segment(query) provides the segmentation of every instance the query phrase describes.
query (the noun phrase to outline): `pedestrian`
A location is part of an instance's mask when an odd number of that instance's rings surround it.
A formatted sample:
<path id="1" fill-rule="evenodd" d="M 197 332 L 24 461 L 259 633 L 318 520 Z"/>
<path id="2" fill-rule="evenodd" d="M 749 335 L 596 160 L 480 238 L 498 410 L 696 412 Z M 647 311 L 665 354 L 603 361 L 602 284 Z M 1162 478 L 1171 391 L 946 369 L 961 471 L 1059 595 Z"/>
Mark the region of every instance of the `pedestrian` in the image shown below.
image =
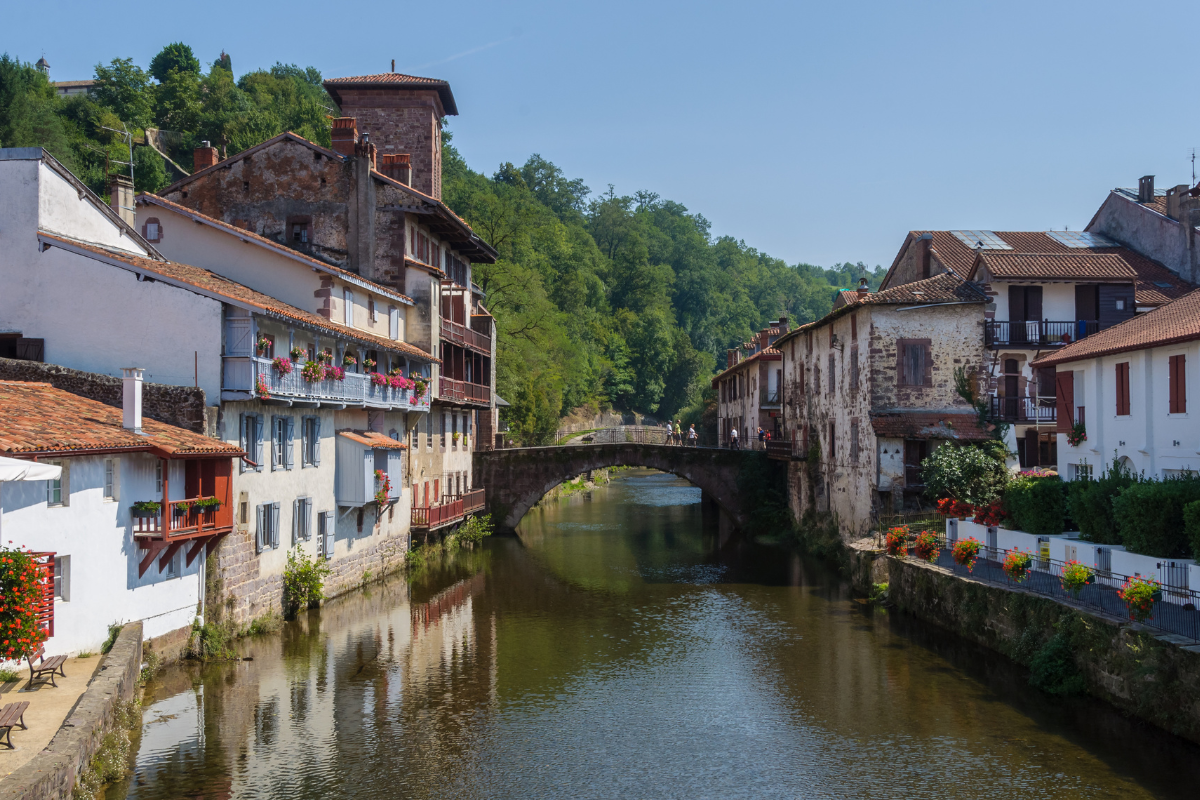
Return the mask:
<path id="1" fill-rule="evenodd" d="M 681 425 L 681 421 L 677 419 L 675 422 L 675 441 L 677 445 L 682 445 L 683 441 Z"/>
<path id="2" fill-rule="evenodd" d="M 731 449 L 737 450 L 740 449 L 739 444 L 739 438 L 738 429 L 735 427 L 731 429 L 730 436 L 730 443 Z"/>
<path id="3" fill-rule="evenodd" d="M 687 433 L 689 446 L 695 447 L 697 443 L 697 432 L 693 423 L 689 428 Z"/>

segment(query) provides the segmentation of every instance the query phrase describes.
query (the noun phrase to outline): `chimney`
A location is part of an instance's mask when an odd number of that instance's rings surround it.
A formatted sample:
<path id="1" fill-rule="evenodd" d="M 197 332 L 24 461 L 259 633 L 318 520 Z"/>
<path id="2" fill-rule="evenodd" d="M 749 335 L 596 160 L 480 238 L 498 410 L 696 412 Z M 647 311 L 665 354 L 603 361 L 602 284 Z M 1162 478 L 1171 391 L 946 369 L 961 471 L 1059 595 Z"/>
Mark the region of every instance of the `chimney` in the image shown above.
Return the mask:
<path id="1" fill-rule="evenodd" d="M 1179 185 L 1166 190 L 1166 215 L 1173 220 L 1181 221 L 1181 198 L 1188 192 L 1189 188 L 1187 185 Z"/>
<path id="2" fill-rule="evenodd" d="M 737 349 L 727 349 L 727 368 L 731 368 L 737 364 Z"/>
<path id="3" fill-rule="evenodd" d="M 193 173 L 198 172 L 204 169 L 215 165 L 220 161 L 219 154 L 216 148 L 212 147 L 210 141 L 202 141 L 201 146 L 195 149 L 194 154 L 194 166 Z"/>
<path id="4" fill-rule="evenodd" d="M 331 133 L 333 151 L 345 156 L 351 156 L 355 154 L 355 148 L 358 142 L 358 138 L 356 118 L 350 117 L 334 118 Z"/>
<path id="5" fill-rule="evenodd" d="M 138 434 L 142 434 L 142 387 L 144 370 L 140 368 L 122 368 L 123 378 L 123 428 Z"/>
<path id="6" fill-rule="evenodd" d="M 386 176 L 406 185 L 411 185 L 411 159 L 410 154 L 382 154 L 380 171 Z"/>
<path id="7" fill-rule="evenodd" d="M 784 316 L 780 316 L 778 323 L 779 327 L 785 332 L 789 331 L 788 322 L 788 317 Z"/>
<path id="8" fill-rule="evenodd" d="M 857 295 L 859 299 L 865 298 L 869 293 L 869 286 L 867 278 L 863 277 L 860 280 L 857 290 Z"/>
<path id="9" fill-rule="evenodd" d="M 919 264 L 921 278 L 926 278 L 930 277 L 931 270 L 930 259 L 930 249 L 932 237 L 932 233 L 926 232 L 917 239 Z"/>
<path id="10" fill-rule="evenodd" d="M 1138 203 L 1144 203 L 1154 202 L 1154 175 L 1148 175 L 1139 178 L 1138 195 Z"/>
<path id="11" fill-rule="evenodd" d="M 133 182 L 128 176 L 121 174 L 110 175 L 109 183 L 110 189 L 110 207 L 121 217 L 123 221 L 132 226 L 135 222 L 134 191 Z"/>
<path id="12" fill-rule="evenodd" d="M 357 144 L 354 149 L 354 155 L 357 157 L 364 157 L 368 159 L 372 170 L 376 170 L 377 151 L 377 147 L 369 141 L 369 133 L 364 131 L 361 135 Z"/>

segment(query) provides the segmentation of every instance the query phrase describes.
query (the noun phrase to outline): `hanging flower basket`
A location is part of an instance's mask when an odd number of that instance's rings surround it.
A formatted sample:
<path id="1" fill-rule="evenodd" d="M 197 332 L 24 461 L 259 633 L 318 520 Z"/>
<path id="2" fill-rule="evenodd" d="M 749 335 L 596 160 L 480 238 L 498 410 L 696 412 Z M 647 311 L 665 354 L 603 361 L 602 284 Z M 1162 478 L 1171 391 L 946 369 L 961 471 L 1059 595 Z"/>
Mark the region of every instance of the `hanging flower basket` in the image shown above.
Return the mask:
<path id="1" fill-rule="evenodd" d="M 368 358 L 363 359 L 363 366 L 364 370 L 374 370 L 377 364 L 375 360 Z"/>
<path id="2" fill-rule="evenodd" d="M 282 375 L 290 374 L 293 370 L 293 363 L 289 358 L 278 357 L 273 360 L 273 366 L 276 371 Z"/>
<path id="3" fill-rule="evenodd" d="M 261 374 L 256 377 L 256 394 L 262 399 L 270 399 L 271 395 L 267 384 L 264 377 Z"/>
<path id="4" fill-rule="evenodd" d="M 192 507 L 197 511 L 217 510 L 221 505 L 221 500 L 216 497 L 206 497 L 193 502 Z"/>
<path id="5" fill-rule="evenodd" d="M 186 516 L 192 511 L 192 504 L 187 502 L 181 502 L 183 503 L 178 503 L 172 506 L 173 514 L 178 517 Z"/>
<path id="6" fill-rule="evenodd" d="M 138 519 L 153 518 L 157 516 L 161 509 L 161 503 L 154 501 L 137 501 L 131 505 L 131 513 L 133 517 Z"/>
<path id="7" fill-rule="evenodd" d="M 1004 573 L 1012 580 L 1019 583 L 1025 580 L 1030 571 L 1032 562 L 1031 553 L 1027 551 L 1022 551 L 1014 549 L 1008 553 L 1002 566 Z"/>
<path id="8" fill-rule="evenodd" d="M 264 356 L 271 350 L 273 342 L 262 335 L 259 335 L 256 340 L 256 349 L 259 356 Z"/>
<path id="9" fill-rule="evenodd" d="M 369 374 L 372 385 L 383 387 L 388 385 L 389 379 L 383 374 L 377 372 L 373 372 Z"/>
<path id="10" fill-rule="evenodd" d="M 1125 602 L 1131 620 L 1143 622 L 1152 617 L 1155 603 L 1160 602 L 1162 597 L 1161 585 L 1152 578 L 1145 578 L 1134 576 L 1129 578 L 1118 592 L 1118 596 Z"/>
<path id="11" fill-rule="evenodd" d="M 1083 442 L 1087 440 L 1086 430 L 1083 422 L 1078 422 L 1073 425 L 1071 430 L 1067 435 L 1066 439 L 1068 444 L 1073 447 L 1077 447 Z"/>
<path id="12" fill-rule="evenodd" d="M 981 548 L 981 543 L 973 537 L 961 540 L 956 543 L 952 551 L 952 555 L 955 563 L 961 566 L 965 566 L 969 572 L 973 572 L 973 568 L 976 562 L 979 551 Z"/>
<path id="13" fill-rule="evenodd" d="M 922 531 L 916 538 L 914 550 L 916 556 L 920 559 L 929 563 L 935 562 L 940 554 L 940 543 L 936 535 L 929 531 Z"/>
<path id="14" fill-rule="evenodd" d="M 907 526 L 900 526 L 889 529 L 886 533 L 885 538 L 886 549 L 889 555 L 901 558 L 906 557 L 908 544 L 909 532 Z"/>
<path id="15" fill-rule="evenodd" d="M 342 381 L 345 379 L 346 371 L 344 368 L 330 365 L 326 365 L 324 369 L 324 379 L 329 380 Z"/>
<path id="16" fill-rule="evenodd" d="M 356 358 L 353 355 L 345 354 L 342 360 L 343 367 L 348 368 L 355 366 L 358 363 Z"/>
<path id="17" fill-rule="evenodd" d="M 324 367 L 319 361 L 307 361 L 301 370 L 301 375 L 304 380 L 309 383 L 314 383 L 319 382 L 324 379 Z"/>
<path id="18" fill-rule="evenodd" d="M 331 350 L 325 349 L 317 354 L 317 361 L 325 363 L 332 363 L 333 358 L 333 354 Z"/>
<path id="19" fill-rule="evenodd" d="M 1069 592 L 1077 599 L 1084 587 L 1093 583 L 1095 579 L 1094 571 L 1089 567 L 1075 560 L 1070 560 L 1064 565 L 1060 579 L 1063 589 Z"/>
<path id="20" fill-rule="evenodd" d="M 418 377 L 415 381 L 414 391 L 415 389 L 415 397 L 419 399 L 424 396 L 427 388 L 427 383 Z"/>

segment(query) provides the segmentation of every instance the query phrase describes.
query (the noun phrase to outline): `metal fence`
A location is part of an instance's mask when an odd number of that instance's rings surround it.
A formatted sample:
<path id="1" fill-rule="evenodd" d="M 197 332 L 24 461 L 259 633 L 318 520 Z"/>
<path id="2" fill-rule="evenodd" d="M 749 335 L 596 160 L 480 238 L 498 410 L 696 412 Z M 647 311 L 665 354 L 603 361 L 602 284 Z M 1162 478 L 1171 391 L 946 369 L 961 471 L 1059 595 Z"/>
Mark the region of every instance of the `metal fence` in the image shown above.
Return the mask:
<path id="1" fill-rule="evenodd" d="M 1110 570 L 1094 570 L 1095 582 L 1085 586 L 1077 595 L 1064 588 L 1062 581 L 1064 562 L 1031 553 L 1030 570 L 1023 580 L 1015 581 L 1003 571 L 1004 551 L 982 545 L 972 571 L 954 562 L 952 549 L 957 540 L 947 540 L 944 533 L 933 530 L 939 539 L 941 550 L 935 564 L 957 575 L 1012 589 L 1018 588 L 1053 599 L 1072 603 L 1097 612 L 1124 619 L 1130 618 L 1128 608 L 1117 592 L 1130 577 Z M 1165 584 L 1170 576 L 1154 575 L 1154 579 L 1162 583 L 1162 599 L 1155 603 L 1152 616 L 1141 624 L 1200 642 L 1200 594 L 1183 586 Z"/>

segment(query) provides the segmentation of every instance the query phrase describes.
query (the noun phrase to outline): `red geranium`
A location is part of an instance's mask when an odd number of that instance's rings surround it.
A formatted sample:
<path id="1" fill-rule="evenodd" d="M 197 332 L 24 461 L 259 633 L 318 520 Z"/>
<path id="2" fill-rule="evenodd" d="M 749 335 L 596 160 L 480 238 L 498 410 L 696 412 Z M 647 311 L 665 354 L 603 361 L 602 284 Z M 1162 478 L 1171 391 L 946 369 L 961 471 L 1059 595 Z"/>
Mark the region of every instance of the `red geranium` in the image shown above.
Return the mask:
<path id="1" fill-rule="evenodd" d="M 886 547 L 889 555 L 903 557 L 907 554 L 908 536 L 908 529 L 905 525 L 889 529 L 886 533 Z"/>
<path id="2" fill-rule="evenodd" d="M 936 534 L 929 531 L 923 531 L 916 537 L 915 549 L 915 553 L 919 559 L 932 563 L 937 560 L 940 552 L 940 543 Z"/>
<path id="3" fill-rule="evenodd" d="M 16 660 L 33 651 L 47 638 L 47 632 L 40 625 L 38 614 L 42 599 L 45 574 L 32 555 L 24 551 L 0 549 L 3 556 L 0 560 L 0 626 L 7 638 L 0 641 L 0 658 Z"/>

